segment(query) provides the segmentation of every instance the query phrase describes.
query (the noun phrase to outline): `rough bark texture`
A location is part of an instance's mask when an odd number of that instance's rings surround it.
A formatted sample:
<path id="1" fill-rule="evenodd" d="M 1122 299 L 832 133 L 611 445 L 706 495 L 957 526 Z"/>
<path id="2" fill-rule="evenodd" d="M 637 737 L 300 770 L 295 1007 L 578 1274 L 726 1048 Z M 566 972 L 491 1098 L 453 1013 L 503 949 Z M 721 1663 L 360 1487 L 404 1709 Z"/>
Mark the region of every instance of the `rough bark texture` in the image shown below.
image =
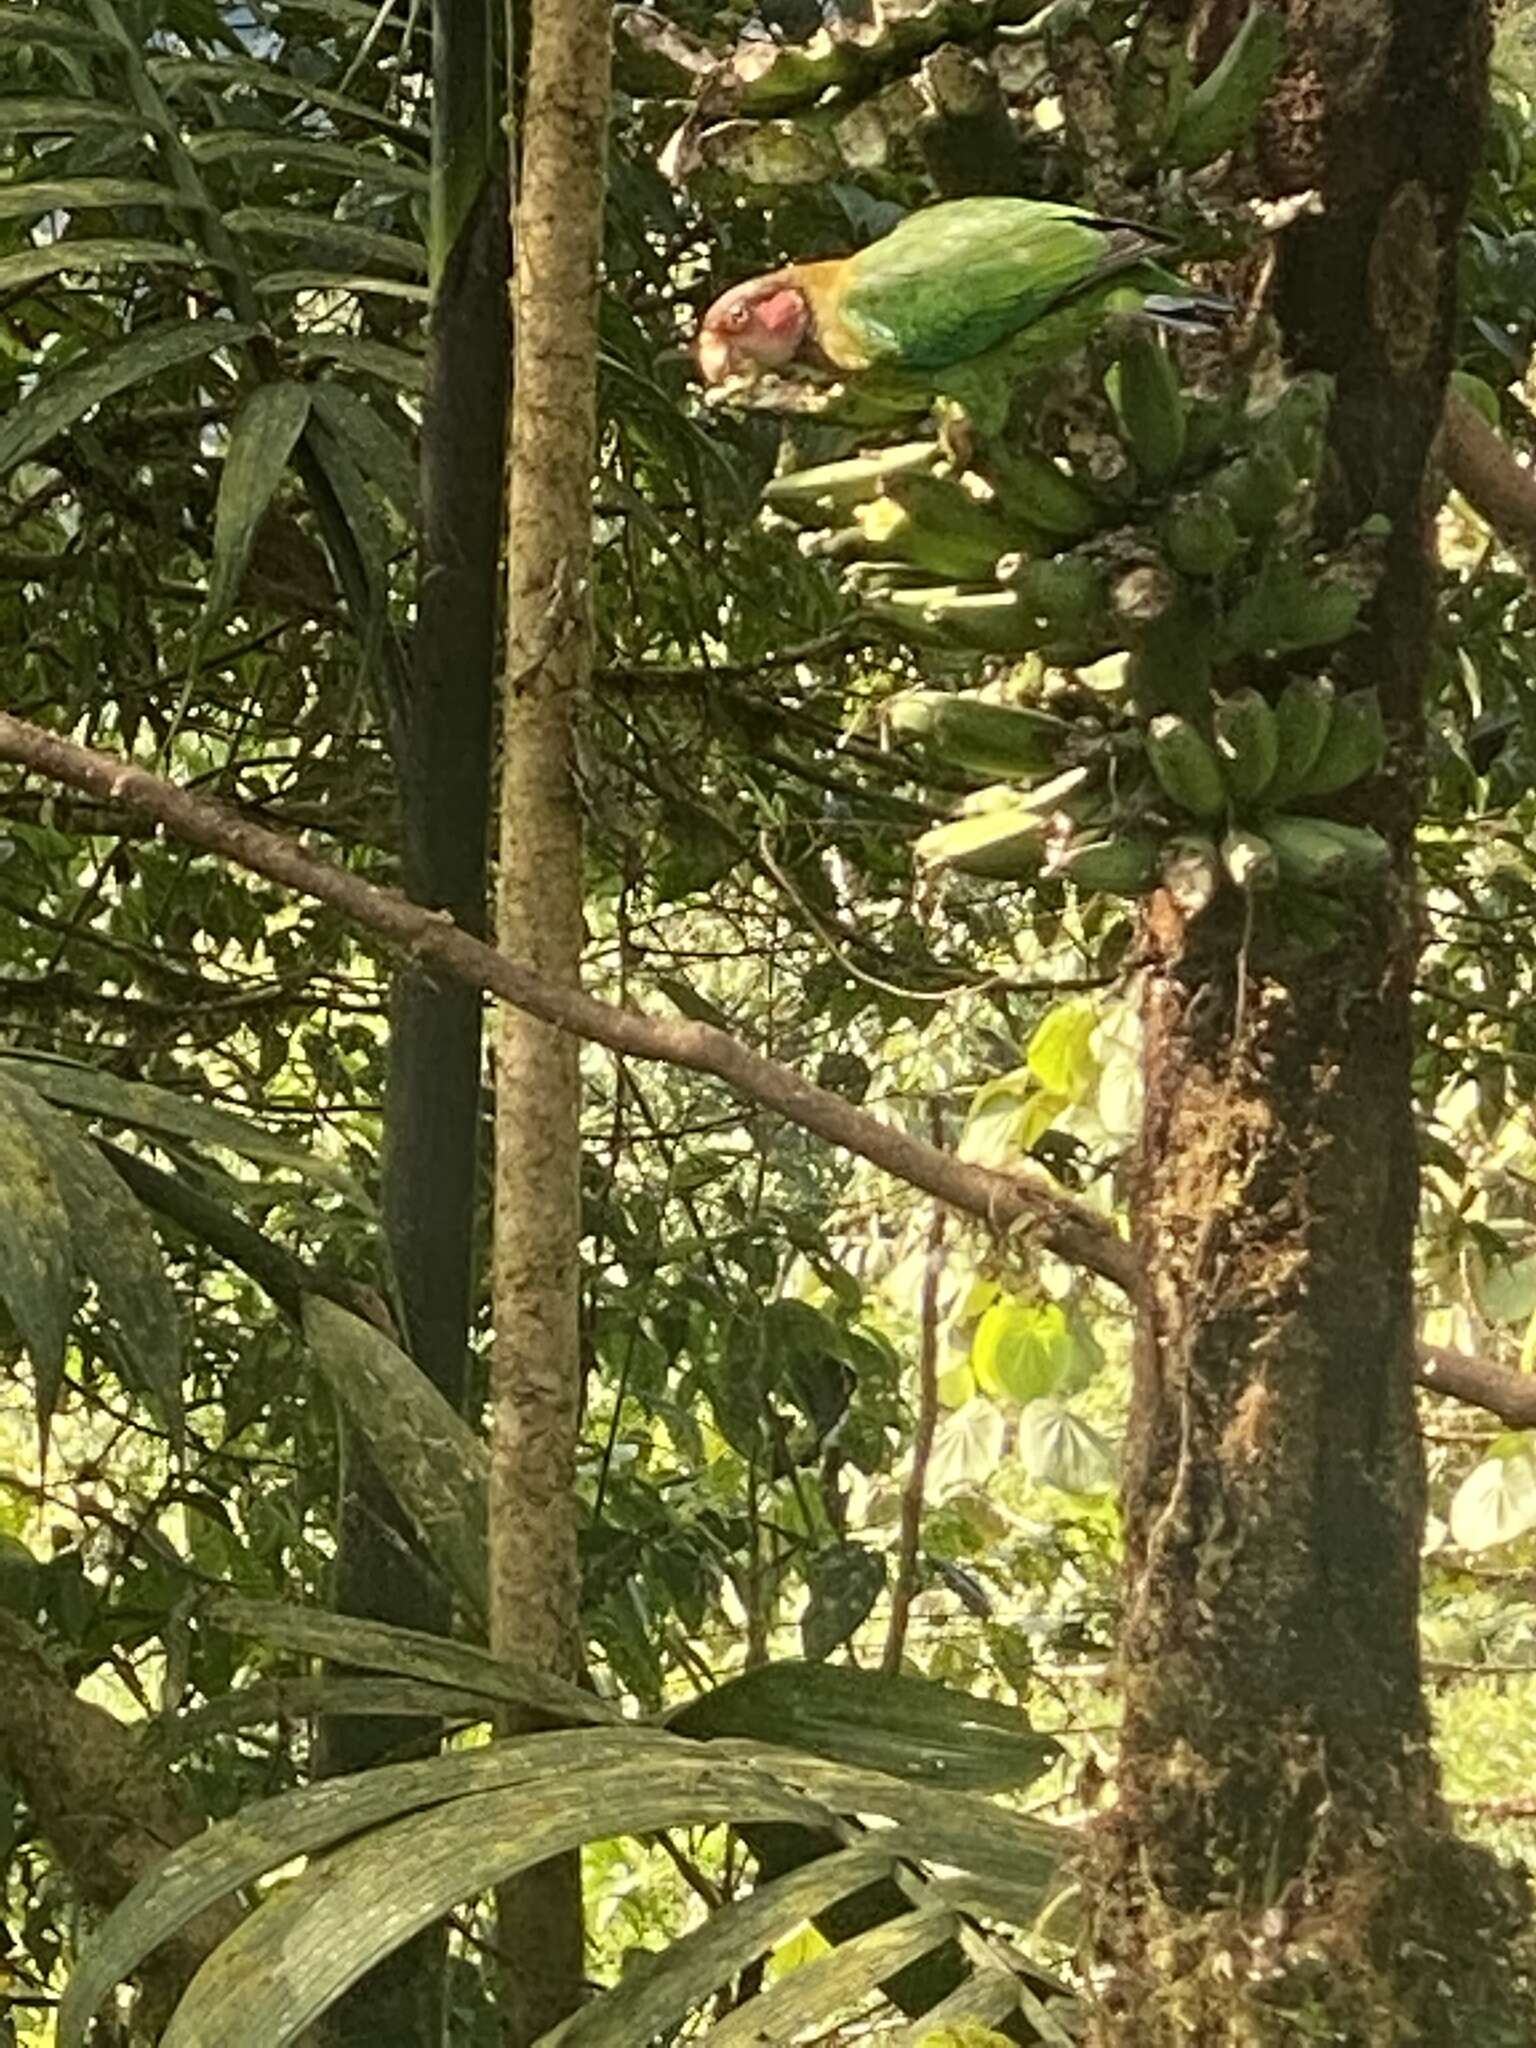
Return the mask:
<path id="1" fill-rule="evenodd" d="M 40 1636 L 18 1618 L 0 1612 L 0 1773 L 22 1790 L 31 1820 L 86 1905 L 104 1912 L 113 1908 L 176 1847 L 198 1834 L 201 1824 L 195 1805 L 167 1769 L 145 1752 L 135 1732 L 104 1709 L 79 1697 Z M 211 1908 L 147 1958 L 139 1978 L 142 2003 L 136 2020 L 155 2038 L 202 1961 L 239 1925 L 239 1906 L 226 1900 Z"/>
<path id="2" fill-rule="evenodd" d="M 492 0 L 461 0 L 434 10 L 434 294 L 422 460 L 422 568 L 413 667 L 398 759 L 404 882 L 412 901 L 449 914 L 470 932 L 484 930 L 509 334 L 506 297 L 509 254 L 502 150 L 491 103 Z M 407 1349 L 455 1408 L 464 1401 L 481 1103 L 481 1005 L 477 993 L 406 961 L 394 979 L 385 1121 L 383 1207 Z M 349 1431 L 334 1596 L 339 1610 L 413 1629 L 446 1630 L 451 1605 L 362 1441 Z M 328 2020 L 328 2038 L 342 2048 L 388 2040 L 430 2048 L 442 2040 L 445 1935 L 435 1928 L 394 1953 L 348 1994 Z M 322 1727 L 318 1774 L 332 1775 L 431 1750 L 439 1724 L 412 1718 L 331 1717 Z"/>
<path id="3" fill-rule="evenodd" d="M 1413 1409 L 1412 1241 L 1417 1200 L 1409 1007 L 1416 943 L 1410 860 L 1423 680 L 1434 601 L 1425 480 L 1449 362 L 1457 232 L 1479 145 L 1489 23 L 1478 0 L 1290 0 L 1291 53 L 1265 128 L 1265 164 L 1274 190 L 1317 189 L 1322 207 L 1286 232 L 1274 300 L 1293 365 L 1336 375 L 1337 529 L 1379 512 L 1393 521 L 1384 578 L 1366 625 L 1334 666 L 1341 681 L 1378 686 L 1395 738 L 1392 762 L 1369 801 L 1398 853 L 1392 878 L 1329 950 L 1292 955 L 1260 941 L 1239 974 L 1239 931 L 1183 927 L 1169 905 L 1154 898 L 1145 1004 L 1147 1103 L 1134 1228 L 1143 1277 L 1125 1496 L 1129 1563 L 1123 1642 L 1126 1712 L 1118 1808 L 1095 1842 L 1096 1950 L 1110 1970 L 1092 2038 L 1098 2048 L 1313 2042 L 1510 2044 L 1536 2038 L 1518 1941 L 1529 1911 L 1522 1886 L 1444 1831 L 1420 1680 L 1417 1630 L 1423 1475 Z"/>
<path id="4" fill-rule="evenodd" d="M 597 319 L 612 14 L 606 0 L 534 0 L 516 223 L 516 375 L 509 533 L 509 642 L 500 838 L 499 946 L 556 983 L 578 982 L 583 941 L 581 820 L 574 774 L 573 723 L 591 679 L 591 484 L 595 461 Z M 569 1678 L 580 1669 L 576 1454 L 580 1399 L 578 1318 L 581 1217 L 578 1047 L 572 1039 L 521 1012 L 503 1013 L 498 1056 L 491 1516 L 491 1644 Z M 583 1952 L 579 1859 L 567 1857 L 512 1882 L 501 1896 L 505 2020 L 513 2048 L 535 2039 L 572 2009 L 580 1996 Z"/>

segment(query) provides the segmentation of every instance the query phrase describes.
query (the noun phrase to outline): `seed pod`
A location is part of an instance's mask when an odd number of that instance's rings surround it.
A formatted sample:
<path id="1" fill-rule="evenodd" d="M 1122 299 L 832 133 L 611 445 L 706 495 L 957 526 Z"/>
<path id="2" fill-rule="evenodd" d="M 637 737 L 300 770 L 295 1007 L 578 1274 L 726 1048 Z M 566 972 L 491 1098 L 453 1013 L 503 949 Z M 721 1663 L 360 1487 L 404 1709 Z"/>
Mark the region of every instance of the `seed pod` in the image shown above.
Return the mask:
<path id="1" fill-rule="evenodd" d="M 1104 517 L 1096 498 L 1069 473 L 1048 456 L 1035 450 L 1005 450 L 993 444 L 985 455 L 983 473 L 994 489 L 1000 514 L 1007 524 L 1022 524 L 1054 537 L 1070 541 L 1080 539 L 1095 531 Z"/>
<path id="2" fill-rule="evenodd" d="M 1321 465 L 1333 392 L 1333 380 L 1320 371 L 1295 376 L 1256 424 L 1255 438 L 1258 443 L 1280 449 L 1300 478 L 1314 480 Z"/>
<path id="3" fill-rule="evenodd" d="M 1050 816 L 1017 805 L 951 820 L 924 833 L 914 844 L 914 857 L 931 868 L 949 869 L 990 879 L 1023 880 L 1039 872 L 1048 847 Z"/>
<path id="4" fill-rule="evenodd" d="M 1369 828 L 1348 826 L 1315 817 L 1286 814 L 1264 821 L 1264 832 L 1274 848 L 1283 881 L 1305 888 L 1317 888 L 1338 895 L 1372 880 L 1386 870 L 1391 855 L 1385 839 Z"/>
<path id="5" fill-rule="evenodd" d="M 1193 576 L 1214 576 L 1229 566 L 1241 551 L 1244 543 L 1228 506 L 1216 493 L 1207 491 L 1177 499 L 1170 508 L 1163 522 L 1162 541 L 1168 560 L 1181 573 Z"/>
<path id="6" fill-rule="evenodd" d="M 1166 163 L 1191 170 L 1209 163 L 1242 141 L 1254 124 L 1268 96 L 1285 52 L 1285 26 L 1279 14 L 1262 0 L 1256 0 L 1214 69 L 1190 92 L 1163 157 Z"/>
<path id="7" fill-rule="evenodd" d="M 1207 715 L 1216 635 L 1211 610 L 1184 591 L 1164 613 L 1150 623 L 1135 643 L 1128 671 L 1129 694 L 1145 717 L 1165 710 L 1196 718 Z"/>
<path id="8" fill-rule="evenodd" d="M 931 470 L 942 456 L 938 441 L 907 442 L 873 453 L 788 473 L 773 479 L 763 490 L 763 503 L 801 524 L 820 524 L 880 495 L 888 481 L 898 476 Z"/>
<path id="9" fill-rule="evenodd" d="M 1215 748 L 1228 789 L 1236 803 L 1247 804 L 1259 797 L 1271 782 L 1278 764 L 1279 742 L 1275 712 L 1258 690 L 1246 688 L 1219 699 L 1213 714 Z"/>
<path id="10" fill-rule="evenodd" d="M 969 535 L 922 523 L 904 506 L 886 495 L 855 507 L 852 515 L 866 550 L 876 558 L 895 556 L 923 569 L 927 574 L 959 581 L 981 581 L 990 576 L 997 557 L 997 544 L 976 541 Z"/>
<path id="11" fill-rule="evenodd" d="M 1296 469 L 1282 449 L 1260 445 L 1219 468 L 1213 475 L 1210 486 L 1225 503 L 1240 532 L 1251 537 L 1264 536 L 1292 502 L 1300 487 Z"/>
<path id="12" fill-rule="evenodd" d="M 1325 739 L 1310 769 L 1292 792 L 1299 800 L 1334 794 L 1378 771 L 1386 752 L 1386 733 L 1379 699 L 1374 689 L 1363 689 L 1346 694 L 1336 702 Z"/>
<path id="13" fill-rule="evenodd" d="M 1268 803 L 1277 808 L 1289 800 L 1299 789 L 1316 762 L 1326 740 L 1334 713 L 1336 692 L 1331 680 L 1323 676 L 1296 676 L 1288 682 L 1276 703 L 1275 716 L 1279 742 L 1278 764 L 1266 794 Z"/>
<path id="14" fill-rule="evenodd" d="M 1061 875 L 1082 889 L 1126 896 L 1143 895 L 1153 884 L 1158 874 L 1157 844 L 1145 835 L 1127 833 L 1073 841 L 1051 868 L 1052 875 Z"/>
<path id="15" fill-rule="evenodd" d="M 1226 833 L 1220 849 L 1223 867 L 1234 885 L 1245 892 L 1254 892 L 1272 887 L 1279 877 L 1279 860 L 1272 843 L 1261 834 L 1250 829 L 1240 828 Z"/>
<path id="16" fill-rule="evenodd" d="M 1181 809 L 1200 820 L 1219 816 L 1227 806 L 1227 791 L 1219 762 L 1211 747 L 1191 722 L 1174 714 L 1164 714 L 1151 721 L 1146 740 L 1147 757 L 1155 775 L 1166 794 Z"/>
<path id="17" fill-rule="evenodd" d="M 886 713 L 892 732 L 924 744 L 942 760 L 964 770 L 987 776 L 1030 777 L 1051 772 L 1058 764 L 1063 747 L 1072 734 L 1071 724 L 1034 709 L 991 702 L 969 693 L 914 690 L 891 700 Z"/>
<path id="18" fill-rule="evenodd" d="M 1167 483 L 1178 469 L 1185 446 L 1184 401 L 1175 364 L 1161 337 L 1141 329 L 1128 338 L 1106 383 L 1123 439 L 1144 481 L 1155 488 Z"/>
<path id="19" fill-rule="evenodd" d="M 1165 841 L 1161 852 L 1161 878 L 1163 887 L 1187 921 L 1205 911 L 1220 889 L 1222 869 L 1217 847 L 1213 841 L 1201 835 L 1180 834 Z"/>

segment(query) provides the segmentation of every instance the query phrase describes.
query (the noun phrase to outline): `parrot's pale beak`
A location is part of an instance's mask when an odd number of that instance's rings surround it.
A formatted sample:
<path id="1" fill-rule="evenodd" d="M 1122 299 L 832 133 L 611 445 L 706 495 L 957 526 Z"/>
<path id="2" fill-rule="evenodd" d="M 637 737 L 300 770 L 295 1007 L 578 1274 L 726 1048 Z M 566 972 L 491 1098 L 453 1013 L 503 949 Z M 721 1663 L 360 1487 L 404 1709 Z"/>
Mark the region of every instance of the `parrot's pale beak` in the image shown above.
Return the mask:
<path id="1" fill-rule="evenodd" d="M 706 327 L 700 333 L 697 344 L 697 359 L 700 375 L 705 385 L 714 386 L 721 384 L 732 372 L 731 349 L 727 338 Z"/>

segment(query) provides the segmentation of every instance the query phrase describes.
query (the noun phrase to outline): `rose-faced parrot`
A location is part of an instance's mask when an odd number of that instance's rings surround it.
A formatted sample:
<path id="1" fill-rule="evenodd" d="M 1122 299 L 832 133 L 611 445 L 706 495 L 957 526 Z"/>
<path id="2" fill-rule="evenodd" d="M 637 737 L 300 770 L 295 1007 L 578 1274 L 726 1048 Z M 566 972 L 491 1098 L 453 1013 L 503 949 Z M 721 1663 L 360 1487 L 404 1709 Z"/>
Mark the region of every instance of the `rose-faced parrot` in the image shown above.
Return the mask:
<path id="1" fill-rule="evenodd" d="M 1041 329 L 1042 358 L 1079 345 L 1108 313 L 1137 315 L 1174 328 L 1209 327 L 1231 310 L 1225 301 L 1190 289 L 1151 259 L 1167 238 L 1135 224 L 1100 217 L 1073 205 L 1006 197 L 973 197 L 933 205 L 907 216 L 888 234 L 848 257 L 793 264 L 737 285 L 715 300 L 702 323 L 697 346 L 701 376 L 709 386 L 805 366 L 846 376 L 890 371 L 942 382 L 956 369 Z"/>

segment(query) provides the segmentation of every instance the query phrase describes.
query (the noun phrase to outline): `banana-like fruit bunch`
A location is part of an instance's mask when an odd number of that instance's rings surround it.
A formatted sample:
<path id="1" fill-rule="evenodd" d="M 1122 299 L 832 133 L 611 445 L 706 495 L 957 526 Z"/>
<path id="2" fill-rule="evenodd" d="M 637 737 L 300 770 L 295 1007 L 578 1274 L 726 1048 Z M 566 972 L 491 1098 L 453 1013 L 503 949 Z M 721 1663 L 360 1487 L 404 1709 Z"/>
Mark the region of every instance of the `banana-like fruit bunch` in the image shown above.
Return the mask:
<path id="1" fill-rule="evenodd" d="M 1365 689 L 1339 696 L 1327 677 L 1295 677 L 1272 704 L 1255 689 L 1242 689 L 1217 701 L 1204 725 L 1177 713 L 1160 713 L 1146 726 L 1105 722 L 1087 729 L 1038 706 L 1003 704 L 967 692 L 909 691 L 886 707 L 886 728 L 933 763 L 986 783 L 961 802 L 956 816 L 924 833 L 914 850 L 925 865 L 996 879 L 1066 878 L 1083 890 L 1134 896 L 1162 884 L 1189 917 L 1204 909 L 1225 885 L 1254 896 L 1285 885 L 1344 896 L 1384 871 L 1389 849 L 1377 832 L 1314 815 L 1313 807 L 1377 771 L 1386 740 L 1377 694 Z"/>
<path id="2" fill-rule="evenodd" d="M 1381 874 L 1388 861 L 1387 843 L 1372 830 L 1315 816 L 1310 807 L 1377 772 L 1385 755 L 1386 737 L 1378 695 L 1369 688 L 1339 696 L 1326 676 L 1299 676 L 1289 682 L 1273 705 L 1254 689 L 1241 689 L 1215 702 L 1208 737 L 1193 720 L 1171 712 L 1152 719 L 1145 740 L 1148 764 L 1168 804 L 1201 829 L 1181 831 L 1165 848 L 1164 873 L 1185 911 L 1203 908 L 1224 878 L 1250 894 L 1284 883 L 1341 895 Z"/>

